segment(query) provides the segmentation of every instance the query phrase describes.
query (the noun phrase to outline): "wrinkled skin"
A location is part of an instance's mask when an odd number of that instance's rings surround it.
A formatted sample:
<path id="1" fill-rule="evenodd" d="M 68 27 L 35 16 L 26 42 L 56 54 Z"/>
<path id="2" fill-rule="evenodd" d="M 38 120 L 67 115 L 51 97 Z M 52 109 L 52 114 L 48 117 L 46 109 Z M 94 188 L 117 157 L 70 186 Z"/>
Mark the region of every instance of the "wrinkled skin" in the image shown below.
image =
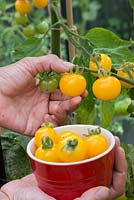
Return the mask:
<path id="1" fill-rule="evenodd" d="M 67 119 L 67 115 L 78 107 L 83 98 L 87 96 L 87 91 L 85 91 L 83 95 L 72 98 L 65 96 L 58 90 L 51 94 L 40 91 L 35 77 L 36 74 L 46 71 L 64 72 L 68 72 L 72 66 L 72 64 L 68 62 L 64 62 L 55 55 L 50 55 L 46 56 L 36 57 L 31 58 L 29 57 L 21 60 L 14 64 L 4 67 L 0 67 L 0 107 L 0 126 L 11 129 L 14 131 L 29 135 L 33 135 L 36 129 L 44 122 L 52 122 L 56 126 L 65 124 Z"/>
<path id="2" fill-rule="evenodd" d="M 113 200 L 117 197 L 124 193 L 126 180 L 127 176 L 127 164 L 126 162 L 124 150 L 119 146 L 119 140 L 120 139 L 116 138 L 115 160 L 115 162 L 113 174 L 113 181 L 111 187 L 109 188 L 101 186 L 90 189 L 84 193 L 83 193 L 81 197 L 74 199 L 77 200 Z M 54 198 L 49 196 L 41 191 L 37 186 L 37 183 L 33 174 L 31 174 L 19 180 L 15 180 L 10 182 L 6 184 L 1 188 L 0 197 L 1 200 L 50 200 L 54 200 Z"/>

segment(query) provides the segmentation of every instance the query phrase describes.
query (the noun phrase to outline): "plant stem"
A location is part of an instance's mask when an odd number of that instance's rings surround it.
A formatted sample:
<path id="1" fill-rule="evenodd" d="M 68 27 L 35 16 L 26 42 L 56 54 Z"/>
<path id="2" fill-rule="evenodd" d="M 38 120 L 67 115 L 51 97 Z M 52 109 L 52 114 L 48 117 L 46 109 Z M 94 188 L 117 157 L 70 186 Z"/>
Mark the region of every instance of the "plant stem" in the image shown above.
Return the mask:
<path id="1" fill-rule="evenodd" d="M 50 0 L 50 10 L 51 22 L 51 26 L 55 25 L 55 27 L 51 29 L 51 53 L 56 55 L 60 57 L 60 24 L 56 22 L 58 22 L 59 21 L 56 14 L 54 8 L 53 10 L 53 5 L 56 6 L 60 13 L 60 0 Z"/>
<path id="2" fill-rule="evenodd" d="M 67 18 L 67 22 L 69 29 L 73 29 L 73 15 L 72 4 L 72 0 L 66 0 L 66 4 Z M 69 48 L 69 60 L 71 61 L 75 55 L 75 47 L 69 40 L 68 44 Z"/>

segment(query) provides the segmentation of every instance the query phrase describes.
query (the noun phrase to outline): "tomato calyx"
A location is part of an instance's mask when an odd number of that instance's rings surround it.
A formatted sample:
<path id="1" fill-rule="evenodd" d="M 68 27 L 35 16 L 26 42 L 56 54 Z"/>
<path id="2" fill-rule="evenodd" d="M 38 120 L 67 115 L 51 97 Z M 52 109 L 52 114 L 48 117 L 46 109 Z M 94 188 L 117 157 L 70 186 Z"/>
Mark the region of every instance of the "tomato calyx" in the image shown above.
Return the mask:
<path id="1" fill-rule="evenodd" d="M 101 134 L 99 133 L 101 133 L 101 129 L 98 125 L 98 127 L 94 129 L 88 129 L 88 133 L 86 134 L 82 134 L 87 137 L 91 135 Z"/>
<path id="2" fill-rule="evenodd" d="M 75 139 L 69 139 L 67 140 L 65 145 L 63 146 L 61 150 L 64 151 L 71 151 L 71 152 L 75 150 L 75 149 L 78 144 L 78 139 L 74 138 Z"/>
<path id="3" fill-rule="evenodd" d="M 49 122 L 47 123 L 43 123 L 42 122 L 41 127 L 46 128 L 54 128 L 54 127 L 53 123 Z"/>
<path id="4" fill-rule="evenodd" d="M 42 137 L 42 149 L 48 149 L 52 148 L 54 144 L 52 139 L 48 136 L 44 137 L 46 136 Z"/>

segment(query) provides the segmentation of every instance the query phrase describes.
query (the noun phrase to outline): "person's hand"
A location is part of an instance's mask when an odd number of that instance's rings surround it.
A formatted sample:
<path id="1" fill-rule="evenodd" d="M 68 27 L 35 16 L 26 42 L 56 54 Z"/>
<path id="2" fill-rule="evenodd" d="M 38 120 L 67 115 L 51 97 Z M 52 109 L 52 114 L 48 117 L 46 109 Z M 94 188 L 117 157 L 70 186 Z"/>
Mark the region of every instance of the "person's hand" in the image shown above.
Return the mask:
<path id="1" fill-rule="evenodd" d="M 99 186 L 88 190 L 89 191 L 84 192 L 80 198 L 76 198 L 75 200 L 114 200 L 118 197 L 122 195 L 125 191 L 125 188 L 127 176 L 127 162 L 125 157 L 125 153 L 123 149 L 123 148 L 120 147 L 120 142 L 118 138 L 116 137 L 115 136 L 116 140 L 115 155 L 115 161 L 113 175 L 113 179 L 111 187 L 109 188 L 103 186 Z"/>
<path id="2" fill-rule="evenodd" d="M 78 107 L 82 99 L 87 96 L 87 90 L 83 95 L 71 98 L 72 97 L 66 97 L 58 90 L 51 94 L 44 92 L 40 91 L 36 81 L 35 77 L 37 73 L 41 73 L 45 71 L 68 72 L 72 66 L 72 64 L 68 62 L 64 62 L 55 55 L 47 55 L 49 56 L 33 57 L 25 58 L 15 63 L 5 67 L 0 67 L 0 126 L 10 129 L 17 132 L 23 133 L 29 135 L 33 135 L 36 129 L 44 122 L 52 122 L 56 126 L 65 124 L 67 119 L 67 115 Z"/>
<path id="3" fill-rule="evenodd" d="M 38 188 L 37 183 L 33 174 L 26 176 L 23 178 L 19 180 L 12 181 L 6 184 L 1 188 L 0 193 L 0 200 L 55 200 L 55 198 L 51 197 L 43 192 Z"/>
<path id="4" fill-rule="evenodd" d="M 111 187 L 111 188 L 100 186 L 90 189 L 87 191 L 83 193 L 81 197 L 74 199 L 77 200 L 113 200 L 120 196 L 123 192 L 124 194 L 127 175 L 127 164 L 126 162 L 124 150 L 119 146 L 119 141 L 117 137 L 116 139 L 116 145 L 115 160 L 115 164 L 113 174 L 113 181 Z M 3 200 L 50 200 L 54 200 L 54 198 L 44 193 L 37 187 L 37 183 L 33 174 L 25 177 L 19 180 L 12 181 L 6 184 L 1 188 L 0 199 Z M 5 198 L 2 199 L 2 195 L 3 196 L 6 195 Z"/>

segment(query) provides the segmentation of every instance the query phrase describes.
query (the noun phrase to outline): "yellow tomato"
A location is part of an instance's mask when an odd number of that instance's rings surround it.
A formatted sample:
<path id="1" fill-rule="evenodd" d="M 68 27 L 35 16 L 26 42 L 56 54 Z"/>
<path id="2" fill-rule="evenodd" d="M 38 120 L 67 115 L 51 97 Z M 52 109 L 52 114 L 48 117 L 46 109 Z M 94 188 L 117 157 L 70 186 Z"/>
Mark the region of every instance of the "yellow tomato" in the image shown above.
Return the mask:
<path id="1" fill-rule="evenodd" d="M 74 162 L 83 160 L 87 158 L 87 146 L 86 142 L 82 137 L 78 136 L 77 137 L 73 135 L 69 136 L 64 139 L 59 141 L 57 145 L 58 156 L 61 162 Z"/>
<path id="2" fill-rule="evenodd" d="M 121 84 L 119 80 L 115 77 L 111 76 L 105 76 L 107 77 L 98 78 L 93 84 L 92 88 L 93 92 L 96 97 L 97 98 L 104 101 L 108 101 L 112 100 L 116 98 L 120 95 L 121 89 Z"/>
<path id="3" fill-rule="evenodd" d="M 45 8 L 48 4 L 48 0 L 32 0 L 33 3 L 36 8 Z"/>
<path id="4" fill-rule="evenodd" d="M 49 136 L 56 144 L 58 141 L 58 136 L 56 132 L 53 128 L 47 127 L 42 127 L 38 129 L 35 133 L 35 138 L 34 136 L 35 140 L 35 144 L 37 147 L 41 146 L 42 142 L 42 138 L 45 137 Z"/>
<path id="5" fill-rule="evenodd" d="M 98 63 L 101 68 L 107 71 L 111 71 L 112 65 L 112 61 L 110 57 L 106 54 L 101 53 L 99 54 L 94 55 L 96 56 L 96 59 Z M 89 68 L 94 70 L 98 70 L 98 67 L 95 61 L 91 58 L 91 60 L 89 62 Z M 99 74 L 95 73 L 92 73 L 94 76 L 99 77 Z"/>
<path id="6" fill-rule="evenodd" d="M 42 145 L 37 148 L 35 152 L 35 157 L 41 160 L 52 162 L 59 162 L 59 160 L 56 146 L 51 138 L 47 137 L 43 137 L 42 144 Z"/>
<path id="7" fill-rule="evenodd" d="M 60 132 L 58 135 L 58 139 L 59 141 L 64 139 L 70 136 L 77 136 L 77 134 L 73 132 L 69 131 L 63 131 L 65 132 Z"/>
<path id="8" fill-rule="evenodd" d="M 50 162 L 59 162 L 59 159 L 57 155 L 57 148 L 55 146 L 51 148 L 45 149 L 41 148 L 43 147 L 42 146 L 38 147 L 35 153 L 35 157 L 41 160 L 47 161 Z"/>
<path id="9" fill-rule="evenodd" d="M 102 153 L 107 150 L 108 146 L 109 146 L 108 143 L 107 139 L 102 135 L 100 134 L 92 134 L 88 136 L 85 138 L 86 143 L 87 141 L 88 156 L 90 158 L 98 155 Z"/>
<path id="10" fill-rule="evenodd" d="M 117 76 L 118 75 L 122 77 L 130 80 L 129 74 L 128 73 L 123 71 L 124 70 L 118 70 L 117 72 Z M 134 88 L 134 85 L 132 85 L 123 81 L 120 81 L 122 86 L 126 88 Z M 130 72 L 130 73 L 134 81 L 134 73 L 131 69 Z"/>
<path id="11" fill-rule="evenodd" d="M 62 93 L 67 96 L 78 96 L 80 95 L 85 91 L 86 87 L 86 79 L 80 74 L 70 73 L 66 73 L 68 74 L 64 74 L 61 78 L 59 82 L 59 86 Z"/>
<path id="12" fill-rule="evenodd" d="M 30 1 L 28 0 L 16 0 L 15 5 L 15 7 L 16 11 L 20 13 L 21 14 L 28 14 L 29 13 L 31 8 Z"/>

